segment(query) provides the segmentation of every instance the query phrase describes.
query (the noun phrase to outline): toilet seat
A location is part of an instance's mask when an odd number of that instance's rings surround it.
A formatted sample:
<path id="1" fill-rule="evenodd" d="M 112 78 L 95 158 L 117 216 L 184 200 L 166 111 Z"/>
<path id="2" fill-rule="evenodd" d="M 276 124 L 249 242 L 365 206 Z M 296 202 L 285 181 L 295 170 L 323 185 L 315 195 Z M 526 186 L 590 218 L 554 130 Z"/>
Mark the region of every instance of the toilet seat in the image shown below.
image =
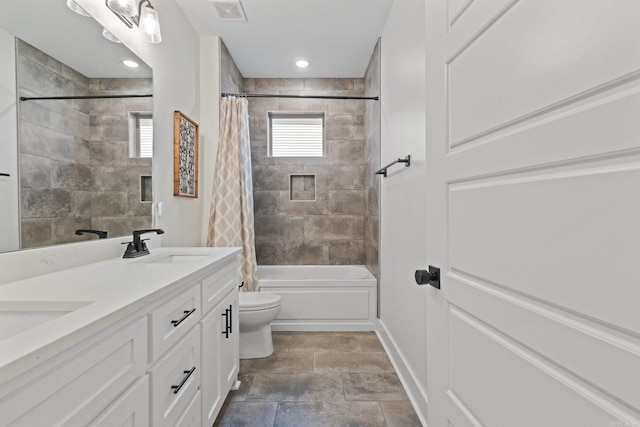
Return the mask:
<path id="1" fill-rule="evenodd" d="M 265 310 L 275 308 L 281 305 L 281 297 L 277 294 L 266 292 L 240 292 L 239 297 L 239 312 Z"/>

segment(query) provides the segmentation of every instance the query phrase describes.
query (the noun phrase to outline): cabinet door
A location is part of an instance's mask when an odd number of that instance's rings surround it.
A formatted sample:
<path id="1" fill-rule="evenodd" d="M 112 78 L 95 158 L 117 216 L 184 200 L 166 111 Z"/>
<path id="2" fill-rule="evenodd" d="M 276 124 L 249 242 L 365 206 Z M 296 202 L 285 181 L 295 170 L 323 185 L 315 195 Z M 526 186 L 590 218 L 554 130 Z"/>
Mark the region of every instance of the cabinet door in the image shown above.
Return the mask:
<path id="1" fill-rule="evenodd" d="M 221 388 L 226 398 L 227 393 L 236 381 L 239 369 L 239 332 L 238 291 L 236 287 L 220 304 L 222 314 L 227 313 L 223 322 L 223 331 L 228 329 L 228 333 L 221 334 L 220 341 L 220 373 Z M 228 328 L 225 328 L 226 324 L 228 318 Z"/>
<path id="2" fill-rule="evenodd" d="M 202 355 L 201 359 L 202 371 L 201 385 L 202 395 L 202 414 L 203 420 L 206 420 L 206 425 L 212 425 L 224 401 L 221 382 L 219 378 L 221 353 L 220 348 L 221 339 L 224 339 L 223 332 L 225 326 L 225 322 L 223 316 L 222 304 L 219 304 L 208 314 L 201 320 L 202 346 Z"/>
<path id="3" fill-rule="evenodd" d="M 229 294 L 201 321 L 202 339 L 202 396 L 203 418 L 208 426 L 213 424 L 232 385 L 236 382 L 239 366 L 239 358 L 238 295 L 238 289 L 234 286 Z"/>

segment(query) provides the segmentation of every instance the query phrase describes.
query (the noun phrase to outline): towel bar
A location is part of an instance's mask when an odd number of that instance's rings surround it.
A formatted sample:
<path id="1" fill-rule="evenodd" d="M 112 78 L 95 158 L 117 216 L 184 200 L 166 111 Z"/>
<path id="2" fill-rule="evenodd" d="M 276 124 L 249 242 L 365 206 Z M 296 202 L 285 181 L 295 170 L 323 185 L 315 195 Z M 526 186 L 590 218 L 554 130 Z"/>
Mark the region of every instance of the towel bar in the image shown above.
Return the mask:
<path id="1" fill-rule="evenodd" d="M 383 175 L 386 179 L 387 175 L 387 169 L 392 166 L 398 163 L 404 163 L 406 168 L 410 166 L 411 155 L 407 155 L 404 159 L 399 158 L 393 162 L 383 167 L 374 173 L 377 175 Z"/>

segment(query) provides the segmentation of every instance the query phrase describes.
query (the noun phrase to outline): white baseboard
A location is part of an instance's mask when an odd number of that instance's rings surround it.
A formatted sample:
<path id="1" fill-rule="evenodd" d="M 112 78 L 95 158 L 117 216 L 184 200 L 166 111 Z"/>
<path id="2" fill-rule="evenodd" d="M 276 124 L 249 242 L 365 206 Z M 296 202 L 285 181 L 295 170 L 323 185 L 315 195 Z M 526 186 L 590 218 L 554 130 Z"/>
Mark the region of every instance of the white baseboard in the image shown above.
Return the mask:
<path id="1" fill-rule="evenodd" d="M 271 323 L 271 327 L 272 331 L 350 331 L 376 331 L 376 325 L 369 323 L 358 323 L 336 322 L 319 322 L 297 321 L 281 321 L 277 320 Z"/>
<path id="2" fill-rule="evenodd" d="M 427 427 L 427 392 L 414 380 L 415 376 L 407 364 L 404 357 L 397 347 L 393 339 L 382 322 L 378 320 L 376 332 L 400 379 L 415 410 L 422 425 Z"/>

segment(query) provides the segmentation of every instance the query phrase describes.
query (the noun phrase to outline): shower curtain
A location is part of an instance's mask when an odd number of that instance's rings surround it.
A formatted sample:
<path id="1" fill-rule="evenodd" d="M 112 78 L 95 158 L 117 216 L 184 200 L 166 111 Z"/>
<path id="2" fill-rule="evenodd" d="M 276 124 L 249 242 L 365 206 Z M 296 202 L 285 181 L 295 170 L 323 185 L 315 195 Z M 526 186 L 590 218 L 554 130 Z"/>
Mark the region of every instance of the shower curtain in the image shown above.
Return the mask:
<path id="1" fill-rule="evenodd" d="M 258 291 L 257 265 L 255 251 L 255 241 L 251 161 L 248 108 L 247 98 L 226 97 L 221 99 L 220 122 L 220 138 L 215 167 L 215 172 L 207 240 L 207 245 L 217 247 L 242 247 L 240 271 L 245 291 Z"/>

